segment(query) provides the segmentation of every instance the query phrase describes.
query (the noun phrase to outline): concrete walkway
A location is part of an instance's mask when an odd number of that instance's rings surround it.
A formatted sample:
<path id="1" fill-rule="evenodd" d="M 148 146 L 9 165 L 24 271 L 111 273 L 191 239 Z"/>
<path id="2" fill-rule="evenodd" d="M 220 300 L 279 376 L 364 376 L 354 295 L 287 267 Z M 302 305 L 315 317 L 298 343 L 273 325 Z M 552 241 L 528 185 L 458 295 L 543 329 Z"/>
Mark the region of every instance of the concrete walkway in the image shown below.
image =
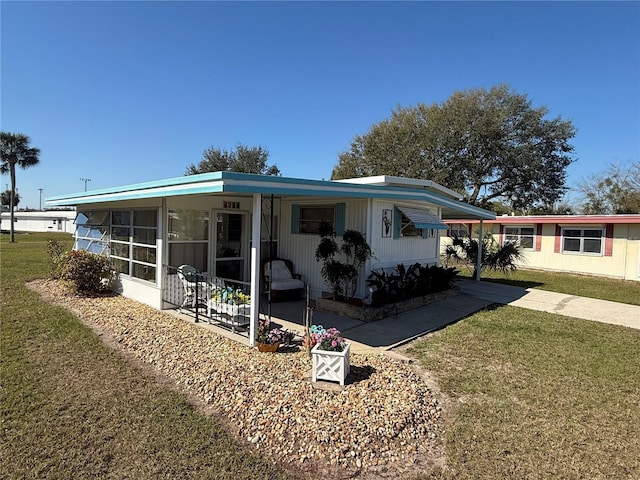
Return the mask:
<path id="1" fill-rule="evenodd" d="M 403 313 L 374 322 L 368 323 L 326 312 L 313 310 L 312 323 L 326 328 L 335 327 L 351 342 L 353 353 L 375 352 L 384 352 L 465 318 L 493 304 L 505 304 L 578 318 L 640 329 L 640 306 L 630 305 L 534 289 L 528 289 L 484 281 L 461 280 L 457 283 L 461 291 L 460 295 L 411 311 Z M 272 303 L 272 321 L 283 327 L 301 334 L 303 330 L 306 306 L 303 301 Z M 200 325 L 211 328 L 228 337 L 243 342 L 247 342 L 247 332 L 234 333 L 220 327 L 201 323 Z"/>
<path id="2" fill-rule="evenodd" d="M 367 323 L 325 312 L 315 311 L 312 323 L 338 328 L 351 343 L 353 352 L 386 351 L 454 323 L 493 304 L 505 304 L 578 318 L 640 329 L 640 306 L 631 305 L 534 289 L 529 289 L 490 282 L 466 280 L 456 282 L 461 291 L 460 295 L 414 310 L 371 323 Z M 278 319 L 291 319 L 291 308 L 298 309 L 298 318 L 303 319 L 302 305 L 294 303 L 285 304 L 274 304 L 274 316 Z M 286 328 L 295 327 L 295 324 L 289 324 Z"/>
<path id="3" fill-rule="evenodd" d="M 532 288 L 523 288 L 490 282 L 463 280 L 457 283 L 463 294 L 474 298 L 536 310 L 559 314 L 582 319 L 640 329 L 640 306 L 626 304 L 541 290 Z"/>

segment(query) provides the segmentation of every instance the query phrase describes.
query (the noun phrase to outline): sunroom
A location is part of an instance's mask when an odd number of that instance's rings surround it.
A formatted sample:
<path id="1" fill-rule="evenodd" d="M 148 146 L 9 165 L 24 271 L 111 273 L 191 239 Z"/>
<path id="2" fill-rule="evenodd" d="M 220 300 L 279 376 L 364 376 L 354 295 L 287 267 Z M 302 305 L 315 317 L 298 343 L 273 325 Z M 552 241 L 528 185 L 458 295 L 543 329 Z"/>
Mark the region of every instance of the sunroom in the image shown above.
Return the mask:
<path id="1" fill-rule="evenodd" d="M 441 228 L 447 229 L 440 219 L 473 218 L 480 220 L 496 218 L 493 213 L 462 202 L 458 194 L 430 181 L 383 176 L 339 181 L 324 181 L 224 172 L 215 172 L 61 196 L 47 199 L 49 205 L 76 206 L 78 211 L 75 247 L 109 256 L 119 275 L 118 292 L 159 309 L 180 307 L 183 294 L 176 268 L 189 264 L 213 281 L 235 282 L 250 299 L 259 299 L 266 289 L 263 281 L 263 260 L 275 257 L 288 260 L 304 278 L 310 298 L 321 297 L 326 289 L 314 254 L 318 241 L 317 228 L 321 221 L 331 223 L 338 238 L 347 228 L 363 233 L 375 255 L 364 267 L 355 289 L 357 295 L 364 296 L 366 289 L 365 278 L 372 269 L 411 263 L 439 264 L 439 240 Z M 251 301 L 247 313 L 249 325 L 249 343 L 253 345 L 261 305 L 259 301 Z"/>

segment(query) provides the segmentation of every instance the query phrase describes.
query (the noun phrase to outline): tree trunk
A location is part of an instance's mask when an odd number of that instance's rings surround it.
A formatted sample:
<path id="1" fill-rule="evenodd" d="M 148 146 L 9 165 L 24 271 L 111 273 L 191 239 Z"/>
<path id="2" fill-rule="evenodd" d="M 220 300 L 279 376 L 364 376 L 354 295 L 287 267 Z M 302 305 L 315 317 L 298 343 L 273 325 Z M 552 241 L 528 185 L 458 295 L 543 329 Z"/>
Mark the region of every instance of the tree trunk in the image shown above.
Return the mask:
<path id="1" fill-rule="evenodd" d="M 9 163 L 10 170 L 11 186 L 10 209 L 10 243 L 15 243 L 14 220 L 14 210 L 15 204 L 14 206 L 15 192 L 15 163 Z"/>

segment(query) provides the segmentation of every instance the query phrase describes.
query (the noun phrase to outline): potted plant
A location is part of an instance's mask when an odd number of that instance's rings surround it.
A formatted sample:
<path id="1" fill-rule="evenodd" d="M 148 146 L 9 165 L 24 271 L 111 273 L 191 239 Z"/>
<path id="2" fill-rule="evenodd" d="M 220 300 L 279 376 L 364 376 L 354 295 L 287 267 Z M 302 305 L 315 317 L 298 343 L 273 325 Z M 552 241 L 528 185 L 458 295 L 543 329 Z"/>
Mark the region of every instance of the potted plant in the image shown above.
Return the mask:
<path id="1" fill-rule="evenodd" d="M 342 386 L 344 386 L 345 378 L 350 372 L 350 344 L 341 335 L 340 331 L 335 328 L 330 328 L 325 331 L 321 326 L 314 334 L 314 338 L 315 344 L 311 350 L 312 356 L 312 381 L 323 380 L 338 382 Z"/>
<path id="2" fill-rule="evenodd" d="M 259 351 L 264 352 L 275 352 L 279 349 L 280 344 L 291 337 L 290 333 L 285 330 L 278 328 L 271 328 L 271 322 L 267 319 L 260 319 L 257 332 L 257 346 Z"/>

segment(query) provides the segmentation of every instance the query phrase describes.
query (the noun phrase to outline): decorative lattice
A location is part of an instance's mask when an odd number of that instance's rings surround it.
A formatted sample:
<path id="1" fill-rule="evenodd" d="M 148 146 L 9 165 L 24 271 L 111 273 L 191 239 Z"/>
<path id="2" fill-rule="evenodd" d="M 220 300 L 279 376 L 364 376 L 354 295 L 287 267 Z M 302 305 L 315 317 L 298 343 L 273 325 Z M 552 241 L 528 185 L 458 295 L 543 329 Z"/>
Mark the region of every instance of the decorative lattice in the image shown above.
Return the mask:
<path id="1" fill-rule="evenodd" d="M 346 376 L 350 373 L 350 345 L 347 343 L 345 349 L 341 352 L 332 352 L 320 350 L 315 347 L 312 351 L 313 370 L 312 377 L 312 381 L 323 380 L 337 382 L 343 387 Z"/>

